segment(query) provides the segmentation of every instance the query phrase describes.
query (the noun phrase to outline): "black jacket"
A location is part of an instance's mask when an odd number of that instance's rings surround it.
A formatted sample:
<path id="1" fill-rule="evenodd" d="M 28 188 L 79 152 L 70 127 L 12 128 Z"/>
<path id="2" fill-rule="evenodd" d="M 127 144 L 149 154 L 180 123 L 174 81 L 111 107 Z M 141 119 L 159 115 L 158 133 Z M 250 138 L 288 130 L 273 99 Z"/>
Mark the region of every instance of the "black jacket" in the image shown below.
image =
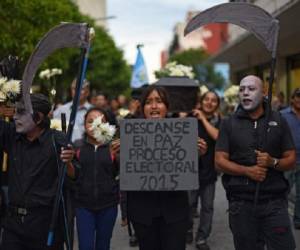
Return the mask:
<path id="1" fill-rule="evenodd" d="M 293 139 L 292 139 L 289 128 L 286 121 L 279 113 L 274 111 L 272 112 L 266 139 L 264 135 L 266 115 L 263 115 L 256 120 L 252 120 L 242 108 L 239 108 L 236 113 L 223 121 L 220 130 L 216 146 L 216 151 L 223 151 L 229 153 L 229 160 L 245 166 L 249 166 L 256 165 L 256 155 L 255 150 L 262 150 L 268 152 L 272 157 L 281 158 L 283 153 L 288 150 L 294 149 Z M 229 198 L 235 197 L 247 200 L 253 200 L 256 186 L 256 182 L 244 176 L 235 176 L 224 174 L 223 177 L 223 183 Z M 266 179 L 260 184 L 260 194 L 259 198 L 262 200 L 274 197 L 284 197 L 289 189 L 288 183 L 285 178 L 283 172 L 270 168 L 269 167 Z"/>
<path id="2" fill-rule="evenodd" d="M 83 207 L 88 209 L 97 210 L 116 205 L 119 201 L 118 182 L 116 181 L 117 171 L 116 165 L 112 160 L 108 144 L 103 145 L 96 147 L 85 140 L 75 142 L 75 146 L 77 147 L 77 155 L 80 166 L 79 176 L 77 182 L 75 189 L 75 199 L 77 207 Z"/>

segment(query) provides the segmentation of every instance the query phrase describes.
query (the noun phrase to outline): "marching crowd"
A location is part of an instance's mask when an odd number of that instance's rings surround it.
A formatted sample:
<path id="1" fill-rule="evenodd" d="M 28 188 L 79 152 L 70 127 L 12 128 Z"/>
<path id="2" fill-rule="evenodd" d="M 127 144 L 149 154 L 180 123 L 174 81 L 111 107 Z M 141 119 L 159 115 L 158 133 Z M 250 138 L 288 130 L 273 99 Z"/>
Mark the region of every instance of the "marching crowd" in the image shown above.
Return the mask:
<path id="1" fill-rule="evenodd" d="M 55 231 L 54 243 L 51 247 L 45 248 L 58 179 L 58 171 L 60 159 L 66 164 L 67 174 L 66 187 L 70 205 L 68 219 L 70 242 L 74 236 L 72 222 L 75 216 L 80 250 L 110 250 L 110 243 L 120 203 L 122 216 L 122 226 L 128 226 L 131 246 L 138 245 L 140 250 L 182 250 L 195 239 L 196 248 L 200 250 L 210 250 L 207 240 L 212 231 L 216 182 L 218 173 L 222 173 L 222 179 L 229 205 L 229 222 L 228 229 L 232 232 L 235 249 L 240 250 L 292 250 L 296 248 L 287 207 L 287 197 L 291 184 L 296 183 L 296 199 L 293 223 L 294 229 L 300 229 L 300 89 L 295 89 L 291 97 L 290 105 L 279 112 L 273 111 L 268 115 L 263 83 L 260 78 L 252 75 L 243 78 L 240 83 L 239 94 L 240 103 L 234 112 L 227 117 L 222 116 L 219 110 L 221 100 L 217 93 L 210 90 L 200 96 L 194 109 L 186 113 L 169 114 L 170 101 L 166 89 L 155 85 L 144 86 L 132 92 L 132 99 L 128 102 L 123 94 L 114 99 L 101 92 L 90 95 L 89 81 L 85 80 L 82 89 L 71 143 L 67 142 L 65 134 L 50 128 L 50 118 L 60 119 L 63 112 L 68 122 L 71 112 L 72 102 L 56 106 L 53 112 L 51 104 L 46 97 L 40 94 L 31 94 L 33 114 L 29 113 L 21 104 L 14 109 L 2 106 L 0 110 L 3 117 L 11 117 L 12 122 L 0 120 L 0 132 L 1 148 L 7 155 L 8 169 L 2 179 L 7 179 L 8 192 L 2 194 L 2 203 L 6 203 L 5 213 L 2 223 L 1 249 L 7 250 L 64 249 L 64 234 L 65 214 L 61 211 Z M 96 138 L 91 129 L 94 120 L 100 118 L 105 123 L 118 126 L 120 119 L 133 119 L 137 118 L 156 119 L 169 117 L 195 117 L 198 121 L 198 165 L 199 189 L 190 191 L 137 191 L 119 192 L 119 154 L 121 142 L 117 135 L 110 143 L 103 143 Z M 193 232 L 193 218 L 198 208 L 200 200 L 199 225 L 197 232 Z M 71 96 L 75 95 L 75 80 L 71 86 Z M 6 196 L 8 202 L 4 202 Z"/>

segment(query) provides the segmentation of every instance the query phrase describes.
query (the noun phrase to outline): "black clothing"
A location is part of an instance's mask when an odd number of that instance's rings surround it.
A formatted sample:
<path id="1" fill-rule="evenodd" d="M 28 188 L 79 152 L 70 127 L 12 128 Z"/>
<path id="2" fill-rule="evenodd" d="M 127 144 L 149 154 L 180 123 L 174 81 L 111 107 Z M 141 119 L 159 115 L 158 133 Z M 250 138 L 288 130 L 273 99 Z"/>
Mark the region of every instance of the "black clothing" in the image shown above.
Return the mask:
<path id="1" fill-rule="evenodd" d="M 119 192 L 118 183 L 116 180 L 118 170 L 116 165 L 113 161 L 111 157 L 109 146 L 110 145 L 106 144 L 96 147 L 85 140 L 82 140 L 74 143 L 78 146 L 77 155 L 79 158 L 79 163 L 81 167 L 75 192 L 75 202 L 77 207 L 86 208 L 92 210 L 97 210 L 116 205 L 119 200 Z"/>
<path id="2" fill-rule="evenodd" d="M 220 130 L 216 146 L 216 151 L 221 151 L 229 153 L 229 160 L 245 166 L 251 166 L 256 164 L 256 155 L 255 150 L 261 150 L 265 148 L 264 152 L 268 152 L 273 157 L 278 158 L 282 157 L 283 152 L 294 149 L 294 145 L 288 125 L 284 118 L 277 112 L 273 111 L 270 119 L 267 139 L 264 138 L 264 130 L 266 116 L 264 115 L 256 120 L 252 120 L 242 108 L 239 108 L 236 113 L 223 121 Z M 262 200 L 272 198 L 284 198 L 289 190 L 288 183 L 284 176 L 283 172 L 270 168 L 268 168 L 266 179 L 260 185 L 260 192 L 259 199 Z M 253 200 L 256 186 L 256 182 L 244 176 L 235 176 L 224 174 L 223 177 L 223 184 L 229 199 L 236 198 L 247 200 Z"/>
<path id="3" fill-rule="evenodd" d="M 268 250 L 279 250 L 284 249 L 291 250 L 295 250 L 295 243 L 291 229 L 287 208 L 286 197 L 289 187 L 282 171 L 279 171 L 273 168 L 268 168 L 267 174 L 265 180 L 260 185 L 258 200 L 254 204 L 255 190 L 258 183 L 244 176 L 235 176 L 227 174 L 223 174 L 223 183 L 229 202 L 229 220 L 230 228 L 233 234 L 235 250 L 263 250 L 265 243 Z M 272 111 L 270 119 L 268 124 L 267 137 L 265 137 L 265 120 L 267 116 L 263 115 L 256 120 L 252 120 L 242 108 L 238 108 L 237 112 L 223 122 L 220 129 L 215 151 L 227 152 L 229 155 L 229 160 L 246 167 L 250 167 L 256 164 L 256 155 L 255 150 L 262 150 L 269 153 L 271 157 L 282 158 L 283 153 L 287 151 L 295 149 L 287 122 L 282 118 L 278 112 Z"/>
<path id="4" fill-rule="evenodd" d="M 141 250 L 185 250 L 186 235 L 187 229 L 187 224 L 186 220 L 181 220 L 171 224 L 166 223 L 163 218 L 159 217 L 154 219 L 151 225 L 147 225 L 139 223 L 133 222 L 134 229 L 138 238 L 139 246 Z"/>
<path id="5" fill-rule="evenodd" d="M 128 191 L 127 193 L 128 211 L 127 211 L 129 219 L 134 222 L 136 222 L 147 225 L 151 224 L 153 219 L 159 217 L 165 220 L 167 224 L 176 222 L 184 219 L 188 219 L 189 209 L 188 195 L 186 191 Z"/>
<path id="6" fill-rule="evenodd" d="M 215 169 L 214 159 L 215 151 L 215 147 L 216 141 L 209 135 L 201 121 L 198 121 L 198 136 L 206 141 L 207 145 L 207 152 L 199 158 L 198 169 L 199 167 L 199 183 L 202 185 L 208 184 L 216 181 L 217 179 L 217 173 Z M 214 127 L 219 128 L 220 122 L 220 117 L 216 116 L 211 117 L 213 118 L 208 119 L 208 120 Z"/>
<path id="7" fill-rule="evenodd" d="M 8 193 L 10 204 L 12 206 L 28 208 L 42 206 L 52 206 L 57 187 L 58 175 L 57 156 L 55 152 L 54 142 L 59 152 L 61 147 L 67 144 L 66 139 L 64 134 L 50 129 L 46 129 L 39 138 L 33 141 L 29 141 L 22 135 L 15 132 L 14 124 L 0 121 L 0 142 L 3 146 L 4 150 L 8 152 L 9 170 L 9 178 Z"/>
<path id="8" fill-rule="evenodd" d="M 236 250 L 264 250 L 264 242 L 268 247 L 268 249 L 277 250 L 294 250 L 296 246 L 290 224 L 290 220 L 287 212 L 287 200 L 281 199 L 273 199 L 258 204 L 255 211 L 256 216 L 253 216 L 253 202 L 237 200 L 229 202 L 229 218 L 230 228 L 234 236 L 234 245 Z"/>
<path id="9" fill-rule="evenodd" d="M 14 124 L 5 122 L 0 119 L 0 142 L 4 149 L 8 153 L 9 171 L 8 193 L 9 201 L 8 215 L 5 221 L 4 228 L 3 238 L 6 245 L 6 250 L 19 249 L 43 249 L 45 245 L 51 217 L 55 194 L 57 189 L 58 175 L 58 165 L 60 149 L 67 144 L 66 139 L 64 134 L 55 130 L 47 129 L 34 141 L 28 141 L 24 135 L 16 133 Z M 56 229 L 61 231 L 57 234 L 62 238 L 62 227 L 58 224 Z M 23 214 L 18 214 L 19 209 Z"/>
<path id="10" fill-rule="evenodd" d="M 16 210 L 9 208 L 5 220 L 5 229 L 3 234 L 2 245 L 1 249 L 6 250 L 43 250 L 48 249 L 59 250 L 63 250 L 63 228 L 62 224 L 58 224 L 55 230 L 53 247 L 49 248 L 46 248 L 46 245 L 49 228 L 52 212 L 52 208 L 46 207 L 41 207 L 28 210 L 26 217 L 16 213 Z M 62 221 L 60 218 L 60 222 Z"/>

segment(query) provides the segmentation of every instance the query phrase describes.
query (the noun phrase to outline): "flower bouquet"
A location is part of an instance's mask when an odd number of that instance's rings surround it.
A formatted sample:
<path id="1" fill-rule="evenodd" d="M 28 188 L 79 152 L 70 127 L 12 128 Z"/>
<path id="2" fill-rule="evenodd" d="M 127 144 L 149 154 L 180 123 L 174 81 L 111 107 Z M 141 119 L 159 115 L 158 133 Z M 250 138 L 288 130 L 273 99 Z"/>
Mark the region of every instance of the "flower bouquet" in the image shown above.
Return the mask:
<path id="1" fill-rule="evenodd" d="M 239 86 L 235 85 L 231 85 L 226 91 L 225 89 L 224 95 L 224 99 L 226 103 L 229 107 L 236 107 L 239 101 L 238 94 L 239 90 Z"/>
<path id="2" fill-rule="evenodd" d="M 172 61 L 174 62 L 167 63 L 163 69 L 156 71 L 155 72 L 156 77 L 160 78 L 163 77 L 187 77 L 191 79 L 193 79 L 195 75 L 194 75 L 192 67 L 183 65 L 181 64 L 177 64 L 177 62 L 176 61 Z"/>
<path id="3" fill-rule="evenodd" d="M 0 80 L 0 102 L 3 103 L 4 103 L 9 106 L 9 104 L 14 103 L 16 100 L 21 91 L 21 89 L 20 82 L 22 81 L 12 79 L 8 80 L 6 77 L 1 77 Z"/>
<path id="4" fill-rule="evenodd" d="M 107 121 L 106 123 L 102 121 L 103 116 L 100 116 L 93 120 L 93 121 L 91 125 L 90 131 L 92 131 L 95 138 L 97 142 L 102 142 L 100 143 L 105 144 L 112 140 L 114 135 L 116 131 L 116 127 L 114 125 L 110 125 Z"/>

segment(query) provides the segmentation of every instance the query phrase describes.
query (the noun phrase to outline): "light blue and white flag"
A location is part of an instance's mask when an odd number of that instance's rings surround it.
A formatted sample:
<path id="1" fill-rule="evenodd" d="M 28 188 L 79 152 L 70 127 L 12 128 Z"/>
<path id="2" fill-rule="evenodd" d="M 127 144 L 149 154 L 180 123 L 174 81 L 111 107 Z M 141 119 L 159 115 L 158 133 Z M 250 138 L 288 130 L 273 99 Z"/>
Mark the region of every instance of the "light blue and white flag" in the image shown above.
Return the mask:
<path id="1" fill-rule="evenodd" d="M 140 47 L 142 47 L 138 45 L 137 48 L 138 51 L 136 61 L 134 66 L 133 69 L 131 80 L 131 88 L 138 88 L 144 85 L 149 83 L 146 66 L 144 60 Z"/>

